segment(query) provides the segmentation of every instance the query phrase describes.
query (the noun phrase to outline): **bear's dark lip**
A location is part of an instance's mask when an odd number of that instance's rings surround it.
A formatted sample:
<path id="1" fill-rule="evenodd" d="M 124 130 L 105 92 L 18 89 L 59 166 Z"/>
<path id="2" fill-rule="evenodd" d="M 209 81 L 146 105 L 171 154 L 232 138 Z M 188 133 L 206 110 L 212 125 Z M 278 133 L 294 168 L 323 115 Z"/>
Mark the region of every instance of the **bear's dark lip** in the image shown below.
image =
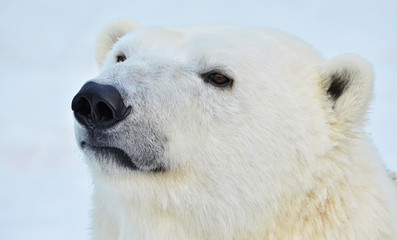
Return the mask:
<path id="1" fill-rule="evenodd" d="M 83 151 L 87 150 L 92 151 L 98 154 L 104 155 L 108 155 L 110 154 L 112 159 L 118 164 L 123 167 L 131 170 L 135 170 L 149 172 L 164 172 L 166 169 L 163 167 L 157 167 L 153 169 L 147 170 L 143 170 L 140 168 L 134 163 L 132 158 L 123 150 L 119 148 L 110 146 L 97 146 L 89 143 L 85 141 L 81 141 L 80 146 Z"/>
<path id="2" fill-rule="evenodd" d="M 106 146 L 97 146 L 89 143 L 85 141 L 80 142 L 80 146 L 83 151 L 87 149 L 96 153 L 107 155 L 111 155 L 113 160 L 118 164 L 126 168 L 133 170 L 141 170 L 134 163 L 131 158 L 125 151 L 121 149 L 116 147 Z"/>

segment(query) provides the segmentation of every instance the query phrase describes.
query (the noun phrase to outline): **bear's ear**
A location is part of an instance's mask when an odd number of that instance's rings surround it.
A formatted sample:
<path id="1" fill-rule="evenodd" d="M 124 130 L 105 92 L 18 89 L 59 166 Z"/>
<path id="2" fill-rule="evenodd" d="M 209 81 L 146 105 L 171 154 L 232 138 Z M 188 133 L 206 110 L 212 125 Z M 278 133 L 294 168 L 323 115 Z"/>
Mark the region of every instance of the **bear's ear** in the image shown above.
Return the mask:
<path id="1" fill-rule="evenodd" d="M 101 68 L 108 53 L 112 48 L 114 44 L 118 41 L 118 39 L 140 27 L 138 23 L 129 19 L 120 19 L 110 23 L 106 26 L 104 28 L 99 35 L 97 40 L 96 47 L 96 59 L 99 66 Z"/>
<path id="2" fill-rule="evenodd" d="M 342 127 L 349 129 L 356 127 L 361 127 L 364 122 L 366 113 L 372 98 L 374 74 L 373 73 L 372 66 L 365 60 L 357 56 L 349 55 L 344 55 L 342 56 L 336 57 L 326 62 L 322 76 L 323 82 L 323 86 L 334 111 L 337 123 Z"/>

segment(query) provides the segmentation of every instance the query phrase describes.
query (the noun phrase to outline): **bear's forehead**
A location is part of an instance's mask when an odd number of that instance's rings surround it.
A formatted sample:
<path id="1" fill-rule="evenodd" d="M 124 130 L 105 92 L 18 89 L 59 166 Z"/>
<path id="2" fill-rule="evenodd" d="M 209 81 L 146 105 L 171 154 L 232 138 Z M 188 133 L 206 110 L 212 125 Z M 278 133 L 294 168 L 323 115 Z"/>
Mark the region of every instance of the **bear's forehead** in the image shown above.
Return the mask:
<path id="1" fill-rule="evenodd" d="M 113 49 L 113 56 L 122 53 L 129 59 L 133 58 L 136 60 L 166 65 L 173 63 L 181 67 L 213 68 L 217 67 L 233 69 L 238 68 L 243 65 L 257 66 L 271 66 L 286 65 L 293 66 L 304 61 L 306 65 L 316 64 L 322 61 L 322 57 L 308 45 L 295 37 L 277 30 L 261 28 L 252 28 L 229 26 L 216 26 L 204 27 L 198 26 L 196 27 L 178 27 L 174 28 L 156 27 L 143 27 L 132 32 L 121 38 L 116 44 Z"/>
<path id="2" fill-rule="evenodd" d="M 284 33 L 270 29 L 262 29 L 241 27 L 229 26 L 199 26 L 195 27 L 178 27 L 174 28 L 154 27 L 144 27 L 132 32 L 121 38 L 116 46 L 127 51 L 134 52 L 144 52 L 150 50 L 156 49 L 165 51 L 170 50 L 174 51 L 174 55 L 178 52 L 205 52 L 209 51 L 213 52 L 220 51 L 220 52 L 227 51 L 242 51 L 247 52 L 266 51 L 284 49 L 290 45 L 305 44 L 298 40 Z"/>

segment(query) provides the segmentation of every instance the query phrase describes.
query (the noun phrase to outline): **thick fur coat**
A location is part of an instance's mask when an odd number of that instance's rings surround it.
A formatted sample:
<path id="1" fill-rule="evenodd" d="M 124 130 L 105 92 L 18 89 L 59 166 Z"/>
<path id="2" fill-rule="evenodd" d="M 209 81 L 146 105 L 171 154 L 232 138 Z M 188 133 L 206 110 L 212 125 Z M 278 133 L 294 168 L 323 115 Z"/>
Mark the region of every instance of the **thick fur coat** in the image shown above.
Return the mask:
<path id="1" fill-rule="evenodd" d="M 371 66 L 358 56 L 344 55 L 326 61 L 309 46 L 292 36 L 275 30 L 224 26 L 173 28 L 147 28 L 128 20 L 119 20 L 107 26 L 99 37 L 97 47 L 97 60 L 103 72 L 92 81 L 113 86 L 121 93 L 124 104 L 131 107 L 131 113 L 122 121 L 107 129 L 88 128 L 76 122 L 76 136 L 91 172 L 95 190 L 92 229 L 94 239 L 308 239 L 384 239 L 397 239 L 397 189 L 363 129 L 372 95 L 374 78 Z M 120 158 L 133 162 L 134 169 L 120 165 Z"/>

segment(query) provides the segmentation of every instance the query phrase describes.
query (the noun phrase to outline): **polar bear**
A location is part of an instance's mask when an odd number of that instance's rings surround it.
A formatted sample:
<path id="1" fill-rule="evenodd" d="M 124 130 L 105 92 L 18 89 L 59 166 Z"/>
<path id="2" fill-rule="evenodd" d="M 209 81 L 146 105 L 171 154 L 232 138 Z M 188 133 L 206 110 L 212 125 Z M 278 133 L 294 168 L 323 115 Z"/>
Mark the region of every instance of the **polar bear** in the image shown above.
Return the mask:
<path id="1" fill-rule="evenodd" d="M 231 26 L 179 27 L 175 28 L 143 27 L 131 20 L 119 20 L 106 27 L 100 35 L 97 45 L 97 61 L 102 70 L 99 76 L 87 82 L 73 99 L 72 106 L 76 120 L 75 129 L 76 137 L 92 176 L 94 185 L 92 234 L 94 239 L 366 239 L 397 239 L 397 189 L 363 129 L 373 89 L 373 72 L 369 63 L 357 56 L 343 55 L 326 61 L 312 48 L 293 36 L 274 30 Z"/>

